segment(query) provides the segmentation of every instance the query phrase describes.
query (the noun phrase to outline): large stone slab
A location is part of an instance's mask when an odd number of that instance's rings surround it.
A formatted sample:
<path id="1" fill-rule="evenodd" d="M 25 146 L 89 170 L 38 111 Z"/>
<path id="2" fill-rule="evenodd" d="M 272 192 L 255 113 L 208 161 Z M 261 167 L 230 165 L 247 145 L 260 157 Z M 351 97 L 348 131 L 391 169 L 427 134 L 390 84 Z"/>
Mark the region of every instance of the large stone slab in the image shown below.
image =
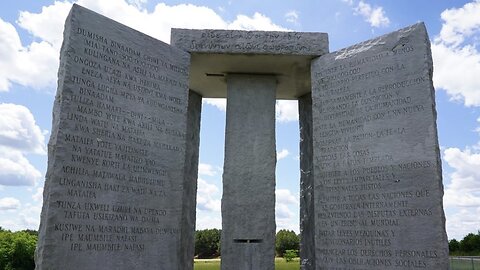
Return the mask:
<path id="1" fill-rule="evenodd" d="M 190 87 L 204 97 L 223 98 L 227 97 L 227 87 L 224 75 L 233 73 L 260 74 L 276 75 L 278 83 L 276 97 L 280 99 L 295 99 L 311 91 L 310 78 L 310 61 L 315 57 L 320 56 L 328 52 L 328 35 L 324 33 L 296 32 L 262 31 L 216 30 L 171 29 L 171 45 L 192 53 L 190 72 Z"/>
<path id="2" fill-rule="evenodd" d="M 448 269 L 448 250 L 442 199 L 443 192 L 441 166 L 438 144 L 434 92 L 432 81 L 432 62 L 429 41 L 424 24 L 417 24 L 321 57 L 312 62 L 313 142 L 315 197 L 315 235 L 316 269 Z"/>
<path id="3" fill-rule="evenodd" d="M 37 269 L 59 270 L 68 269 L 192 269 L 193 253 L 193 233 L 195 221 L 194 199 L 198 157 L 199 98 L 195 96 L 189 101 L 188 76 L 189 54 L 79 6 L 74 5 L 66 21 L 63 46 L 61 51 L 58 89 L 54 105 L 53 124 L 49 147 L 49 157 L 38 246 L 36 256 Z M 192 110 L 188 113 L 189 102 Z"/>
<path id="4" fill-rule="evenodd" d="M 185 175 L 183 189 L 183 202 L 182 211 L 181 236 L 182 250 L 180 251 L 182 258 L 180 258 L 180 269 L 192 269 L 192 261 L 194 257 L 195 247 L 194 248 L 195 237 L 196 215 L 197 182 L 198 172 L 199 153 L 200 133 L 200 123 L 202 103 L 202 97 L 193 91 L 189 91 L 186 142 L 187 145 L 185 159 L 186 161 L 184 171 Z"/>
<path id="5" fill-rule="evenodd" d="M 259 55 L 263 54 L 280 55 L 305 55 L 309 56 L 316 55 L 321 55 L 328 52 L 327 33 L 309 32 L 291 32 L 269 31 L 219 30 L 212 29 L 204 30 L 182 29 L 172 29 L 171 43 L 178 47 L 191 52 L 204 53 L 245 54 Z"/>
<path id="6" fill-rule="evenodd" d="M 227 75 L 228 88 L 225 148 L 225 155 L 223 181 L 222 214 L 221 265 L 223 270 L 274 270 L 275 244 L 275 167 L 276 161 L 275 138 L 275 93 L 276 81 L 274 76 L 242 75 Z"/>
<path id="7" fill-rule="evenodd" d="M 314 190 L 313 159 L 313 139 L 312 134 L 313 130 L 312 123 L 312 100 L 311 93 L 298 98 L 298 100 L 300 135 L 300 254 L 301 270 L 315 270 L 315 239 Z"/>

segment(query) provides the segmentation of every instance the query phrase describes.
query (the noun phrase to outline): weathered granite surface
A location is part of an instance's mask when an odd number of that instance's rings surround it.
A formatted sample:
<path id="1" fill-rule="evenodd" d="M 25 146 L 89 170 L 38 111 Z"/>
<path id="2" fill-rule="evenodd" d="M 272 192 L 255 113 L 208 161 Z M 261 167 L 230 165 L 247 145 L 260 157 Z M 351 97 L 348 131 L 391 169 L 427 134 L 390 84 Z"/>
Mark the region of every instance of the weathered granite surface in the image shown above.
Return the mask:
<path id="1" fill-rule="evenodd" d="M 49 157 L 39 238 L 36 256 L 36 269 L 60 270 L 69 269 L 192 269 L 192 260 L 185 261 L 184 251 L 193 252 L 193 237 L 183 233 L 194 229 L 194 204 L 191 197 L 195 192 L 196 164 L 198 157 L 198 119 L 199 109 L 188 115 L 188 74 L 189 54 L 79 6 L 74 5 L 67 19 L 64 34 L 64 42 L 61 50 L 58 89 L 54 105 L 53 124 L 49 146 Z M 199 101 L 196 97 L 189 102 L 199 108 Z M 187 122 L 196 124 L 188 129 Z M 183 188 L 192 182 L 192 187 Z"/>
<path id="2" fill-rule="evenodd" d="M 197 183 L 199 155 L 200 131 L 200 126 L 202 102 L 202 97 L 193 91 L 189 91 L 187 123 L 186 142 L 186 159 L 184 172 L 185 174 L 183 189 L 183 214 L 181 226 L 182 229 L 181 234 L 181 244 L 178 252 L 181 256 L 179 269 L 193 269 L 193 261 L 195 249 L 194 245 L 195 239 L 196 213 Z"/>
<path id="3" fill-rule="evenodd" d="M 313 134 L 313 150 L 315 193 L 315 248 L 317 269 L 448 269 L 448 249 L 442 200 L 443 192 L 441 168 L 437 134 L 434 92 L 432 81 L 432 62 L 429 41 L 424 24 L 417 24 L 318 58 L 312 64 Z"/>
<path id="4" fill-rule="evenodd" d="M 312 59 L 328 52 L 328 35 L 324 33 L 294 32 L 263 31 L 216 30 L 171 29 L 171 45 L 191 53 L 190 76 L 190 88 L 206 98 L 225 98 L 227 94 L 227 87 L 225 79 L 226 74 L 238 73 L 264 75 L 275 75 L 277 79 L 277 85 L 276 98 L 281 99 L 294 99 L 311 92 L 310 75 L 310 63 Z"/>
<path id="5" fill-rule="evenodd" d="M 225 156 L 223 180 L 222 215 L 221 266 L 223 270 L 274 270 L 275 242 L 275 168 L 276 160 L 275 137 L 275 96 L 276 80 L 274 76 L 238 75 L 227 75 L 228 90 L 226 124 Z"/>
<path id="6" fill-rule="evenodd" d="M 307 94 L 298 99 L 300 134 L 300 254 L 301 270 L 315 270 L 315 222 L 314 199 L 313 156 L 312 120 L 312 101 L 311 94 Z"/>
<path id="7" fill-rule="evenodd" d="M 265 54 L 308 55 L 316 56 L 328 53 L 328 37 L 326 33 L 310 32 L 291 32 L 269 31 L 220 30 L 216 30 L 172 29 L 171 40 L 172 45 L 190 52 L 205 53 L 251 54 Z"/>

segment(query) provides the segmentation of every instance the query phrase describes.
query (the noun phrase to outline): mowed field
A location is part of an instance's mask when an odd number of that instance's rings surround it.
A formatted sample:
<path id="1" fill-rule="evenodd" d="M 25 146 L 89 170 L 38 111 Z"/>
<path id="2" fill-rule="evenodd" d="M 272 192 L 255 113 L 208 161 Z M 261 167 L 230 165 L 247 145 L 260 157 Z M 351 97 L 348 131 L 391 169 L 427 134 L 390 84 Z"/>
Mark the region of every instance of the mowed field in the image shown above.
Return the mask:
<path id="1" fill-rule="evenodd" d="M 214 259 L 212 260 L 195 260 L 194 266 L 194 270 L 220 270 L 220 260 L 218 259 Z M 295 261 L 287 263 L 284 259 L 280 258 L 276 258 L 275 261 L 275 270 L 299 270 L 300 266 L 299 259 L 296 259 Z"/>
<path id="2" fill-rule="evenodd" d="M 478 259 L 473 260 L 466 258 L 459 258 L 451 257 L 450 260 L 450 270 L 480 270 L 480 259 L 476 258 Z"/>
<path id="3" fill-rule="evenodd" d="M 451 258 L 450 263 L 450 270 L 480 270 L 480 260 L 474 260 L 473 262 L 470 260 Z M 220 259 L 214 259 L 212 260 L 195 260 L 194 270 L 220 270 Z M 275 263 L 275 270 L 299 270 L 300 268 L 299 260 L 298 259 L 293 262 L 286 263 L 284 259 L 276 258 Z"/>

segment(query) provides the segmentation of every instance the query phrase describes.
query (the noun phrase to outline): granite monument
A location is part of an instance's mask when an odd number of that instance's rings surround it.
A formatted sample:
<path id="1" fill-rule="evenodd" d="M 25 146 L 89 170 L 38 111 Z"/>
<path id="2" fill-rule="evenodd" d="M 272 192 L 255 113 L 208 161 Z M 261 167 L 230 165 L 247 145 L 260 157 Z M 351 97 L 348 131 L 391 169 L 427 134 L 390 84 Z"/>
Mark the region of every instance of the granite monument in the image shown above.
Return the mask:
<path id="1" fill-rule="evenodd" d="M 315 234 L 315 269 L 334 269 L 338 267 L 348 269 L 448 269 L 448 252 L 442 198 L 443 192 L 440 157 L 438 144 L 434 92 L 432 81 L 433 68 L 428 36 L 424 25 L 419 23 L 392 33 L 323 56 L 312 61 L 313 182 L 314 195 L 313 210 Z"/>
<path id="2" fill-rule="evenodd" d="M 53 125 L 49 145 L 49 158 L 36 259 L 36 269 L 60 270 L 67 269 L 191 269 L 193 261 L 193 245 L 195 221 L 195 205 L 198 152 L 198 138 L 201 98 L 188 89 L 189 54 L 79 6 L 74 5 L 66 21 L 63 46 L 61 50 L 58 87 L 53 112 Z"/>
<path id="3" fill-rule="evenodd" d="M 313 58 L 328 52 L 328 37 L 324 33 L 206 30 L 172 29 L 172 46 L 184 49 L 191 54 L 190 77 L 190 87 L 205 97 L 225 97 L 227 101 L 227 113 L 225 137 L 225 156 L 223 180 L 222 215 L 221 265 L 223 270 L 273 270 L 275 254 L 275 174 L 276 157 L 275 136 L 275 102 L 276 98 L 291 99 L 309 92 L 311 87 L 309 77 L 310 63 Z"/>
<path id="4" fill-rule="evenodd" d="M 300 130 L 300 198 L 301 268 L 305 270 L 326 269 L 448 269 L 448 251 L 442 200 L 443 191 L 438 144 L 430 46 L 425 26 L 421 23 L 329 54 L 327 34 L 294 32 L 172 29 L 171 46 L 75 4 L 66 21 L 60 60 L 58 88 L 53 111 L 53 124 L 49 147 L 49 157 L 36 258 L 36 269 L 142 269 L 193 270 L 195 216 L 200 118 L 202 97 L 227 98 L 227 110 L 224 172 L 223 177 L 221 261 L 223 270 L 273 270 L 275 253 L 275 99 L 298 99 Z"/>

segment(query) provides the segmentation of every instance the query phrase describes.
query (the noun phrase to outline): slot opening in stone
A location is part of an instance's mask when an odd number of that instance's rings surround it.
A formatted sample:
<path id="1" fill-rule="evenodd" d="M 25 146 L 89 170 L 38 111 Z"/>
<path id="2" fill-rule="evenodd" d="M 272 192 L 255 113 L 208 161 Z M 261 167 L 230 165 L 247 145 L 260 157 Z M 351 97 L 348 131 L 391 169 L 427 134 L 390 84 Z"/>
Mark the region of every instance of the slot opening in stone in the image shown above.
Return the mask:
<path id="1" fill-rule="evenodd" d="M 233 242 L 236 243 L 261 243 L 264 241 L 261 239 L 233 239 Z"/>

